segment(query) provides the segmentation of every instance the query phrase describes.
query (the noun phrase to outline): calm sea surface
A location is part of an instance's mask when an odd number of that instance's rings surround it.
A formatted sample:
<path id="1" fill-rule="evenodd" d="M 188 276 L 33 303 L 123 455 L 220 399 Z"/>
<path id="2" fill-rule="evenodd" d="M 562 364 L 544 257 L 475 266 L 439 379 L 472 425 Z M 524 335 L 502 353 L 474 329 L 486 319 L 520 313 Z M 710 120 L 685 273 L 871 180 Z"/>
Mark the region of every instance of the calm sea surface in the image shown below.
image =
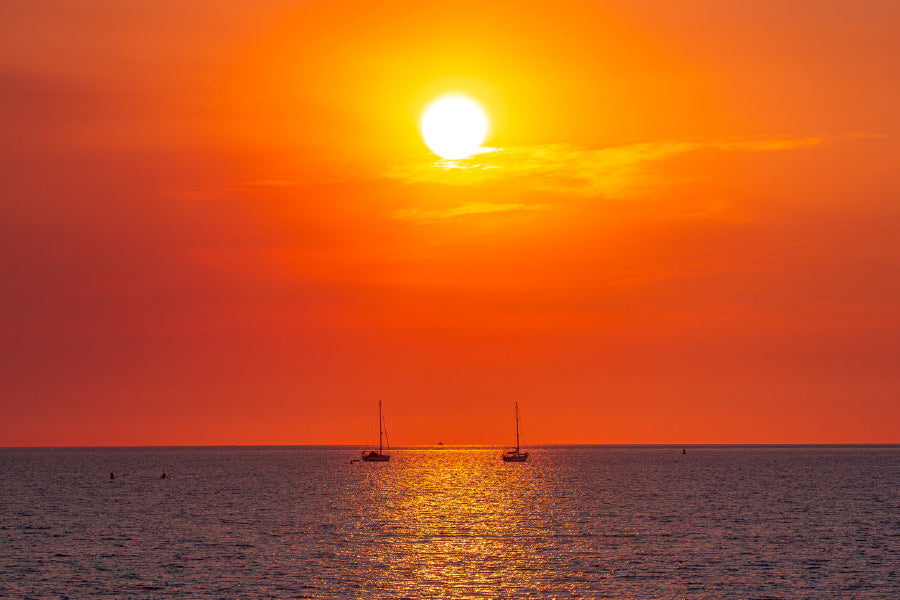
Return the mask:
<path id="1" fill-rule="evenodd" d="M 397 449 L 389 463 L 350 463 L 357 450 L 342 447 L 32 449 L 0 449 L 0 598 L 511 598 L 900 598 L 900 447 L 705 447 L 664 447 L 539 447 L 525 464 L 502 463 L 498 448 Z"/>

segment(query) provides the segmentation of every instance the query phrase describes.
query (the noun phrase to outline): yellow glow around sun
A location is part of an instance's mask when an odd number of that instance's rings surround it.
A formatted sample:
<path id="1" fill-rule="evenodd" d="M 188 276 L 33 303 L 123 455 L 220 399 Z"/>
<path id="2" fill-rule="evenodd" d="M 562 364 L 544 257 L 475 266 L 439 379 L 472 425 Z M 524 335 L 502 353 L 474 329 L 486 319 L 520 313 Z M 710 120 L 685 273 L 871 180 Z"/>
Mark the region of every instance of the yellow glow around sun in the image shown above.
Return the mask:
<path id="1" fill-rule="evenodd" d="M 436 154 L 446 159 L 457 159 L 469 156 L 477 151 L 487 136 L 489 124 L 487 115 L 479 104 L 466 96 L 455 94 L 440 97 L 429 105 L 422 115 L 420 124 L 422 135 L 427 146 Z"/>

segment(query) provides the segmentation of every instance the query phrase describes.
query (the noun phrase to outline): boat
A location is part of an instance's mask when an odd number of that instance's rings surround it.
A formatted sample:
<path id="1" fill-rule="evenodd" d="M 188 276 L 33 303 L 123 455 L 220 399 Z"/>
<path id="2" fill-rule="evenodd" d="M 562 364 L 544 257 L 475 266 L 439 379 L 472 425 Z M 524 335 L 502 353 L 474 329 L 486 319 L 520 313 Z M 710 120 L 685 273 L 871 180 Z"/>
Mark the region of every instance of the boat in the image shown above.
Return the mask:
<path id="1" fill-rule="evenodd" d="M 381 400 L 378 403 L 379 439 L 379 445 L 378 450 L 371 450 L 363 451 L 361 457 L 364 462 L 386 462 L 390 460 L 390 455 L 384 453 L 383 449 L 382 438 L 388 438 L 384 432 Z"/>
<path id="2" fill-rule="evenodd" d="M 515 406 L 516 434 L 516 448 L 503 453 L 502 458 L 503 462 L 525 462 L 528 457 L 528 452 L 521 451 L 519 437 L 519 425 L 518 404 L 516 401 Z"/>

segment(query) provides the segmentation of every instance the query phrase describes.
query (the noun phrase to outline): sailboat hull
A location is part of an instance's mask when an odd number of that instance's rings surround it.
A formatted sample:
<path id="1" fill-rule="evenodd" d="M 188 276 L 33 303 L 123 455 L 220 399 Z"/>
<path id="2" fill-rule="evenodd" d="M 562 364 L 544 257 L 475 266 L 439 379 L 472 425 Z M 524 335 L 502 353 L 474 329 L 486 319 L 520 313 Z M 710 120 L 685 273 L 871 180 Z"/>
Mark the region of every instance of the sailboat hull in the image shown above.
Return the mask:
<path id="1" fill-rule="evenodd" d="M 386 462 L 390 460 L 390 455 L 380 453 L 375 451 L 362 452 L 362 460 L 366 462 Z"/>
<path id="2" fill-rule="evenodd" d="M 528 452 L 523 452 L 511 451 L 503 454 L 502 459 L 505 462 L 525 462 L 528 457 Z"/>

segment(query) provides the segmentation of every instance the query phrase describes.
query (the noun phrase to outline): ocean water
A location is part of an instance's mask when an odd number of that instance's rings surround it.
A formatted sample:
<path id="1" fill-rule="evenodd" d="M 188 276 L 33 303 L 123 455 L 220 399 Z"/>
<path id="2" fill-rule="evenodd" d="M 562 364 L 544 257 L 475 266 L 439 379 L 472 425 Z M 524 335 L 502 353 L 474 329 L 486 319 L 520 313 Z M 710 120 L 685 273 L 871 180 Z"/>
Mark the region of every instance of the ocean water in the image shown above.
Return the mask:
<path id="1" fill-rule="evenodd" d="M 395 449 L 390 463 L 350 463 L 359 452 L 347 447 L 24 449 L 0 449 L 0 598 L 645 598 L 738 598 L 900 598 L 900 447 L 687 447 L 616 447 L 533 447 L 527 464 L 502 463 L 499 448 Z"/>

